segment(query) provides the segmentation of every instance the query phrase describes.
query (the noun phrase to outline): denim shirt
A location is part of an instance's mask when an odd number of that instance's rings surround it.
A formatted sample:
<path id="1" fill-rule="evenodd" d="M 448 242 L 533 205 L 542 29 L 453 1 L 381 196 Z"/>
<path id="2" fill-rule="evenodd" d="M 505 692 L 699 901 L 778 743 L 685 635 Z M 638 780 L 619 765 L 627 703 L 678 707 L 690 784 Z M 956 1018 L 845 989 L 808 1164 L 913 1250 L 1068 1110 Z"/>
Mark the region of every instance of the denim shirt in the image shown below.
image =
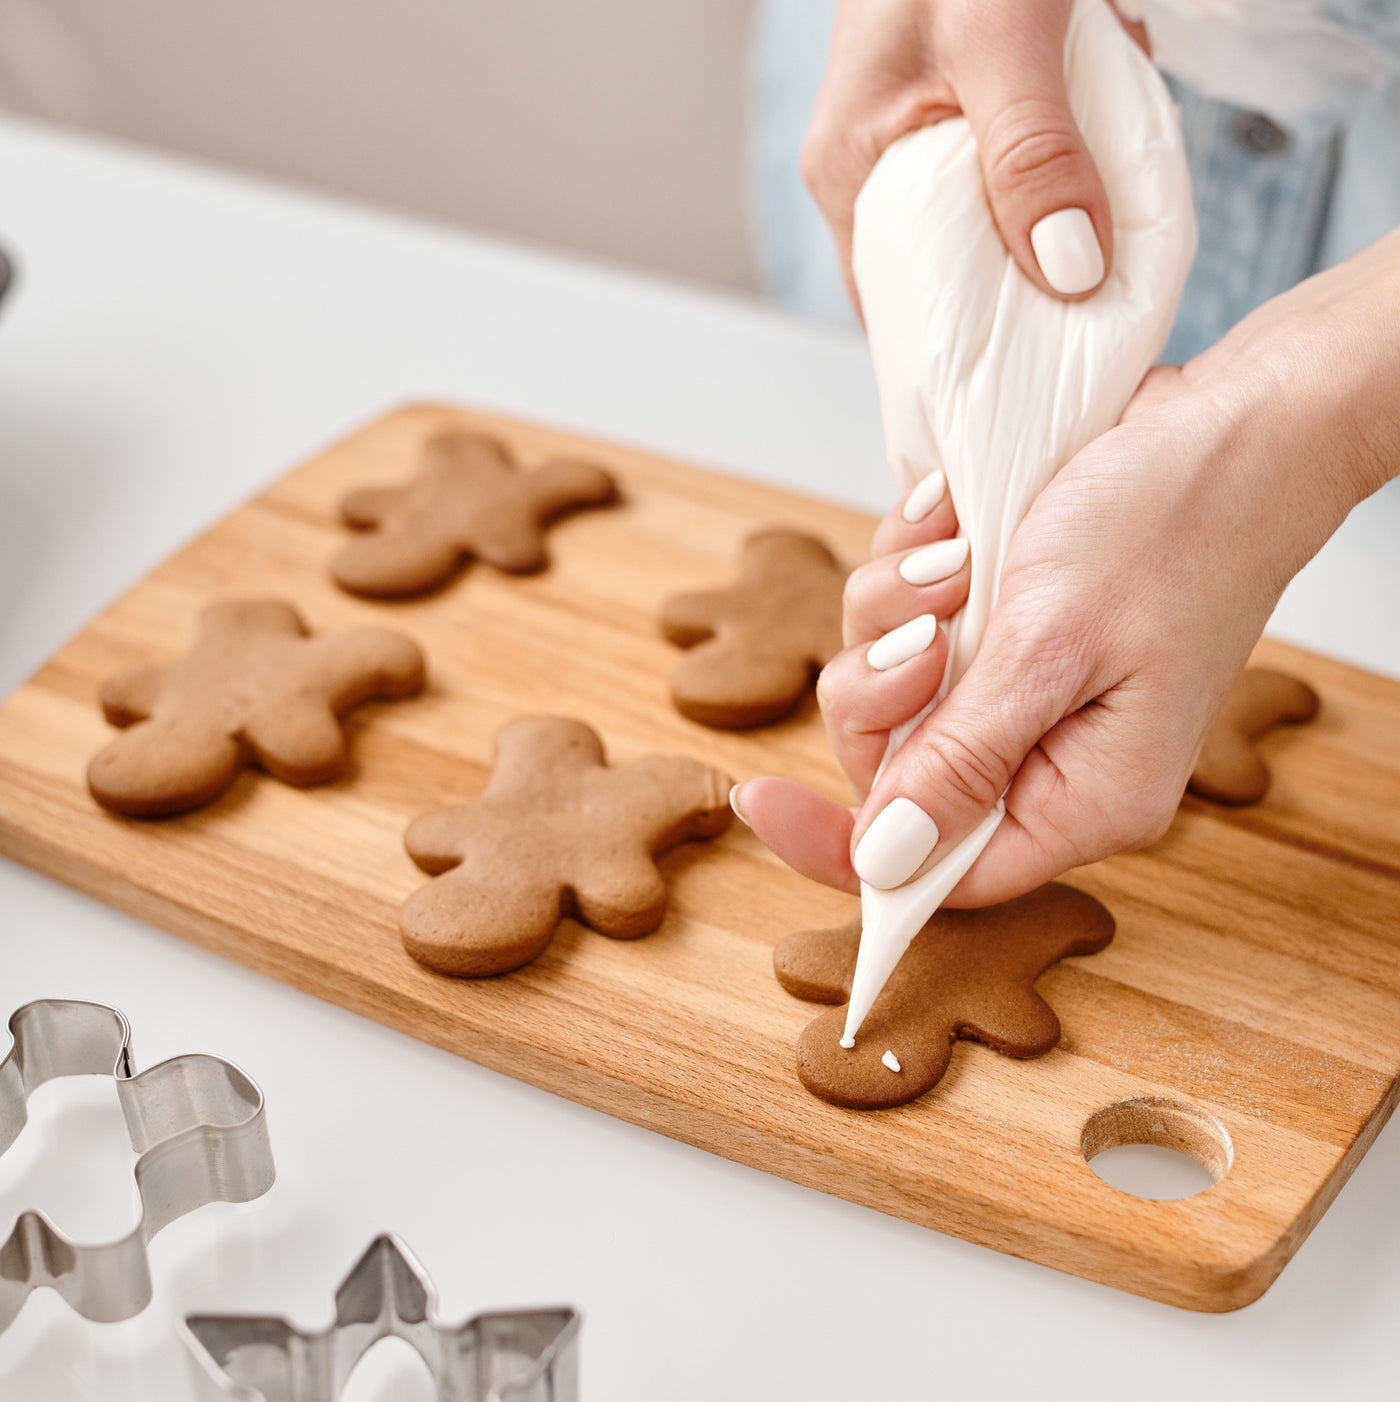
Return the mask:
<path id="1" fill-rule="evenodd" d="M 1163 359 L 1177 364 L 1212 344 L 1252 309 L 1309 275 L 1350 255 L 1400 224 L 1400 75 L 1381 85 L 1351 114 L 1285 122 L 1219 101 L 1168 74 L 1181 113 L 1199 223 L 1199 250 Z M 777 301 L 798 312 L 854 324 L 828 230 L 798 175 L 797 156 L 822 75 L 837 0 L 763 0 L 756 13 L 751 56 L 750 191 L 755 245 L 763 286 Z M 1320 0 L 1328 23 L 1357 34 L 1400 73 L 1400 0 Z"/>

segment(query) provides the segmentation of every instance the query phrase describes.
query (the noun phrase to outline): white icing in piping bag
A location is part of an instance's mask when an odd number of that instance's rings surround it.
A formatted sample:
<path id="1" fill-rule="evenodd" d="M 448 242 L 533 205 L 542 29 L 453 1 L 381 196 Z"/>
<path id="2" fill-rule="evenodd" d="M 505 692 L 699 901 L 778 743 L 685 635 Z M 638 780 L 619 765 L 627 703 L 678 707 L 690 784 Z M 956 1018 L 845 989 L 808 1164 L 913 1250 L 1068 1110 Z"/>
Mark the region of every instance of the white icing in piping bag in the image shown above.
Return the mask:
<path id="1" fill-rule="evenodd" d="M 1105 0 L 1074 0 L 1066 43 L 1066 78 L 1073 111 L 1106 186 L 1115 224 L 1112 266 L 1103 287 L 1084 302 L 1068 303 L 1044 294 L 1021 273 L 999 236 L 988 207 L 974 141 L 965 118 L 953 118 L 907 135 L 884 152 L 856 201 L 853 262 L 876 372 L 889 460 L 903 488 L 942 471 L 973 555 L 969 602 L 948 626 L 950 653 L 940 700 L 965 672 L 983 639 L 1010 539 L 1041 490 L 1080 448 L 1113 426 L 1165 343 L 1195 250 L 1195 222 L 1178 117 L 1161 77 L 1116 21 Z M 884 891 L 862 884 L 862 935 L 842 1044 L 848 1046 L 910 941 L 982 853 L 1005 812 L 1000 801 L 972 832 L 901 887 Z M 933 708 L 936 702 L 891 734 L 884 764 Z"/>

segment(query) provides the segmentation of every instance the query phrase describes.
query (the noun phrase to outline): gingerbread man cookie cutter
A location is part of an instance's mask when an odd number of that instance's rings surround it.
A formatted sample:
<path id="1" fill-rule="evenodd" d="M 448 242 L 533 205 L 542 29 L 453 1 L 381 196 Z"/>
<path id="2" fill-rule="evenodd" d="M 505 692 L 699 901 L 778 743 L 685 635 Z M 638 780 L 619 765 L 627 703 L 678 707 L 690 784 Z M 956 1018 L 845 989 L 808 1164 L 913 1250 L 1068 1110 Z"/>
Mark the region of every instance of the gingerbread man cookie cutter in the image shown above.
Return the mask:
<path id="1" fill-rule="evenodd" d="M 23 1210 L 0 1250 L 0 1332 L 15 1319 L 32 1290 L 51 1287 L 80 1315 L 97 1322 L 114 1322 L 137 1316 L 151 1300 L 152 1286 L 147 1246 L 167 1224 L 213 1201 L 242 1202 L 260 1197 L 276 1178 L 260 1088 L 243 1070 L 220 1057 L 202 1054 L 178 1055 L 138 1073 L 134 1063 L 128 1022 L 119 1010 L 99 1003 L 42 999 L 21 1006 L 8 1021 L 13 1044 L 0 1062 L 0 1154 L 11 1146 L 27 1121 L 27 1098 L 38 1086 L 62 1076 L 103 1074 L 113 1077 L 133 1148 L 139 1155 L 133 1170 L 142 1210 L 138 1222 L 123 1238 L 100 1244 L 75 1243 L 38 1210 Z"/>
<path id="2" fill-rule="evenodd" d="M 455 1326 L 438 1320 L 436 1290 L 421 1264 L 399 1238 L 385 1233 L 374 1240 L 335 1292 L 335 1319 L 326 1329 L 302 1331 L 281 1316 L 189 1315 L 178 1328 L 190 1352 L 198 1395 L 206 1402 L 336 1402 L 359 1361 L 375 1344 L 388 1337 L 399 1338 L 418 1351 L 437 1385 L 440 1402 L 577 1402 L 577 1345 L 582 1316 L 571 1306 L 480 1313 Z"/>

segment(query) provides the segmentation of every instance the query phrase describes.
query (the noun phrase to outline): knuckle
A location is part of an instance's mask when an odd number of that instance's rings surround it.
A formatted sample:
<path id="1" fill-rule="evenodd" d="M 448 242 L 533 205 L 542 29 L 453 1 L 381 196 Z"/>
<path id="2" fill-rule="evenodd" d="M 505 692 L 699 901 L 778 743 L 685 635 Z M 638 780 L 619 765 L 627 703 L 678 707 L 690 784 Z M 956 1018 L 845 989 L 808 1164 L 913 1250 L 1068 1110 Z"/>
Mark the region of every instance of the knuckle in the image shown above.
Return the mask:
<path id="1" fill-rule="evenodd" d="M 1023 186 L 1030 180 L 1038 183 L 1056 181 L 1077 171 L 1082 157 L 1082 144 L 1077 133 L 1058 110 L 1036 101 L 1009 105 L 989 128 L 985 141 L 985 166 L 987 184 L 1003 191 Z"/>
<path id="2" fill-rule="evenodd" d="M 1009 764 L 992 746 L 973 737 L 946 730 L 931 734 L 916 752 L 914 781 L 921 789 L 978 809 L 990 808 L 1009 784 L 1011 776 Z"/>

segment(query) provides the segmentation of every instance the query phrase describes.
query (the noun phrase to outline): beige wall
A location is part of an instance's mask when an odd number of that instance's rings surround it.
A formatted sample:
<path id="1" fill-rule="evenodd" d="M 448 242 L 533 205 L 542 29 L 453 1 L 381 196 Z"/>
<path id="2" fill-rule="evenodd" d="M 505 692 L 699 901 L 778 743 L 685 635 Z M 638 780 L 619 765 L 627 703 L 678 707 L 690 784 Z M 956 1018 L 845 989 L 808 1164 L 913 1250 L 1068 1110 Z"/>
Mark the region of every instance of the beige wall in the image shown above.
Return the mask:
<path id="1" fill-rule="evenodd" d="M 0 107 L 49 118 L 549 245 L 742 289 L 754 287 L 743 208 L 743 61 L 750 0 L 0 0 Z"/>

